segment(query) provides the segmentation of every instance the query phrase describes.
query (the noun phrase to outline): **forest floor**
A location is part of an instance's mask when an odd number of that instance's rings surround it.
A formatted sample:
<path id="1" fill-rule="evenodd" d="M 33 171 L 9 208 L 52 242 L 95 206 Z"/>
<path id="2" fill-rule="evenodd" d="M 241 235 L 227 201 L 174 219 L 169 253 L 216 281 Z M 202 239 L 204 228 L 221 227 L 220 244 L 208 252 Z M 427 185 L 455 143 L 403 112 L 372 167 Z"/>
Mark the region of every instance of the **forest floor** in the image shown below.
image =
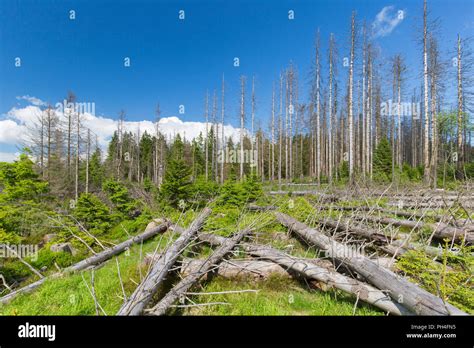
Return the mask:
<path id="1" fill-rule="evenodd" d="M 320 227 L 325 234 L 347 245 L 357 246 L 369 258 L 388 261 L 387 267 L 428 291 L 468 313 L 474 314 L 474 294 L 472 276 L 474 269 L 473 247 L 464 239 L 437 239 L 432 227 L 441 223 L 461 228 L 473 234 L 474 194 L 468 185 L 455 191 L 431 190 L 414 187 L 400 189 L 375 187 L 350 190 L 340 188 L 323 190 L 313 185 L 291 185 L 284 187 L 265 186 L 265 195 L 245 208 L 215 205 L 201 232 L 227 237 L 246 226 L 253 225 L 254 229 L 247 241 L 273 247 L 295 257 L 326 259 L 325 255 L 312 246 L 298 239 L 274 218 L 274 211 L 282 212 L 312 227 Z M 177 315 L 385 315 L 384 311 L 361 301 L 353 295 L 323 284 L 316 284 L 291 274 L 251 275 L 247 274 L 235 277 L 214 276 L 200 281 L 169 313 Z M 46 280 L 39 288 L 32 292 L 19 295 L 10 302 L 0 306 L 0 315 L 115 315 L 124 301 L 124 294 L 128 298 L 145 277 L 150 265 L 150 254 L 164 252 L 179 235 L 173 230 L 168 230 L 91 269 Z M 156 212 L 156 218 L 165 218 L 185 228 L 198 216 L 199 208 Z M 386 238 L 390 243 L 385 244 L 321 223 L 327 220 L 336 221 L 343 226 L 358 226 Z M 206 259 L 214 248 L 196 241 L 183 252 L 183 258 Z M 156 300 L 179 280 L 180 272 L 172 272 Z M 229 262 L 256 260 L 237 248 Z M 112 233 L 107 242 L 116 244 L 130 237 L 118 234 L 116 239 Z M 137 233 L 142 232 L 149 221 L 141 221 L 136 228 Z M 403 222 L 410 221 L 416 225 L 383 221 L 383 217 Z M 18 287 L 24 286 L 38 279 L 32 275 Z M 45 275 L 55 274 L 58 269 L 47 269 Z M 408 237 L 408 244 L 402 243 Z"/>

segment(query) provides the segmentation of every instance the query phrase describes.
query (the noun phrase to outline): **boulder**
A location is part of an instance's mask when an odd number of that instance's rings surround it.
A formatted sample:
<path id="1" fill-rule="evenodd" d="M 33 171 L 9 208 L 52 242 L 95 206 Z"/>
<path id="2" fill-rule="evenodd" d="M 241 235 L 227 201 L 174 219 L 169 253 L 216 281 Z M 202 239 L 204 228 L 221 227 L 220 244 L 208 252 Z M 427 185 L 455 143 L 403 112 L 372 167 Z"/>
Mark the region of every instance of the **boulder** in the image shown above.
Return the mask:
<path id="1" fill-rule="evenodd" d="M 52 233 L 54 234 L 47 234 L 43 236 L 42 240 L 44 244 L 46 244 L 52 241 L 57 235 L 57 234 Z"/>
<path id="2" fill-rule="evenodd" d="M 164 223 L 164 219 L 158 218 L 156 218 L 148 224 L 145 230 L 146 233 L 148 231 L 155 228 L 161 224 Z"/>
<path id="3" fill-rule="evenodd" d="M 59 244 L 55 244 L 51 245 L 50 250 L 53 252 L 65 252 L 69 253 L 73 255 L 76 255 L 77 251 L 75 249 L 71 244 L 72 243 L 57 243 Z"/>

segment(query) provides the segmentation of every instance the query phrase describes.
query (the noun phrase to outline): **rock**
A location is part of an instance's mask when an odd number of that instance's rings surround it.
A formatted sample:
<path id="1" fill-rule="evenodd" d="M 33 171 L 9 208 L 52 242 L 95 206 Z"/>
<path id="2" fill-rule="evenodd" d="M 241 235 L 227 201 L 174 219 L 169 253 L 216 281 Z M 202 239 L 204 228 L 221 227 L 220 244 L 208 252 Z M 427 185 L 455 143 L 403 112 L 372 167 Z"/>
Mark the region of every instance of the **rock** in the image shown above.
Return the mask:
<path id="1" fill-rule="evenodd" d="M 142 213 L 139 209 L 137 209 L 133 210 L 133 211 L 129 213 L 129 217 L 131 218 L 135 218 L 139 217 Z"/>
<path id="2" fill-rule="evenodd" d="M 57 243 L 59 244 L 55 244 L 51 245 L 50 250 L 53 252 L 65 252 L 69 253 L 73 255 L 76 255 L 77 252 L 70 243 Z"/>
<path id="3" fill-rule="evenodd" d="M 145 232 L 146 232 L 154 228 L 155 228 L 164 222 L 164 219 L 158 218 L 156 218 L 148 224 L 145 230 Z"/>
<path id="4" fill-rule="evenodd" d="M 47 234 L 43 236 L 42 240 L 44 244 L 46 244 L 52 241 L 57 235 L 58 234 Z"/>

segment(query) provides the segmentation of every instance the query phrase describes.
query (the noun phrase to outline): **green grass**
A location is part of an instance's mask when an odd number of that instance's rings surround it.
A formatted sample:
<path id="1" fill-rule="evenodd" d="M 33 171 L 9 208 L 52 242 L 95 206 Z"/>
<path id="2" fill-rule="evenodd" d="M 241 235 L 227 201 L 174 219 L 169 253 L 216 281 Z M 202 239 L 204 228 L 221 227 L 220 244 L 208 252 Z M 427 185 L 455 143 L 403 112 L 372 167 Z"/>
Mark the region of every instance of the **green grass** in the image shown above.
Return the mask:
<path id="1" fill-rule="evenodd" d="M 219 292 L 233 290 L 245 290 L 249 289 L 258 290 L 258 292 L 248 292 L 232 294 L 223 294 L 194 296 L 192 300 L 196 303 L 224 302 L 230 305 L 217 305 L 201 307 L 192 307 L 179 312 L 185 315 L 249 315 L 253 316 L 276 315 L 353 315 L 354 306 L 356 299 L 339 291 L 332 291 L 324 292 L 309 289 L 295 280 L 278 277 L 273 277 L 264 281 L 215 279 L 203 287 L 202 292 Z M 359 302 L 355 311 L 355 315 L 383 315 L 383 312 Z"/>
<path id="2" fill-rule="evenodd" d="M 93 299 L 82 278 L 81 273 L 90 287 L 91 271 L 85 271 L 78 274 L 66 275 L 61 278 L 48 280 L 32 293 L 20 295 L 10 303 L 4 306 L 0 306 L 0 315 L 95 315 L 95 307 Z M 112 258 L 102 267 L 95 271 L 95 290 L 98 301 L 108 315 L 116 314 L 122 303 L 122 292 L 118 275 L 116 261 Z M 140 280 L 140 267 L 144 276 L 147 270 L 140 261 L 140 245 L 134 245 L 129 251 L 118 256 L 121 274 L 127 296 L 131 294 Z M 142 254 L 144 258 L 147 253 L 152 253 L 158 245 L 159 250 L 164 249 L 173 236 L 169 231 L 161 236 L 157 236 L 154 240 L 143 245 Z"/>

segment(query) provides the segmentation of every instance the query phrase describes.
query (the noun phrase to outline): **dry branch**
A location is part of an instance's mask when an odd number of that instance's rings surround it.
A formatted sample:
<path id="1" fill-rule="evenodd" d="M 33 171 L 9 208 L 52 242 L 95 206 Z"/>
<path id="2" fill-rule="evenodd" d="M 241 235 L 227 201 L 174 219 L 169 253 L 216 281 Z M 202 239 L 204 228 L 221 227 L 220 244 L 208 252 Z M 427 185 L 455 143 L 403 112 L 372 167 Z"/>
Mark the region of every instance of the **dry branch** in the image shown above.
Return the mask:
<path id="1" fill-rule="evenodd" d="M 211 212 L 210 208 L 205 208 L 201 213 L 183 233 L 178 238 L 161 256 L 152 266 L 145 278 L 135 290 L 128 300 L 122 306 L 118 312 L 117 315 L 141 315 L 146 307 L 165 279 L 169 271 L 180 255 L 200 229 Z"/>
<path id="2" fill-rule="evenodd" d="M 9 302 L 19 295 L 24 293 L 28 293 L 34 290 L 44 283 L 47 279 L 51 279 L 59 277 L 64 273 L 76 272 L 105 261 L 113 256 L 122 252 L 134 244 L 139 243 L 165 231 L 168 227 L 170 223 L 167 221 L 162 224 L 154 228 L 132 238 L 110 249 L 104 251 L 81 261 L 63 270 L 63 272 L 56 273 L 48 277 L 44 277 L 37 281 L 14 291 L 0 298 L 0 303 L 5 304 Z"/>
<path id="3" fill-rule="evenodd" d="M 293 271 L 307 278 L 319 281 L 351 294 L 358 296 L 359 299 L 394 315 L 407 315 L 411 313 L 401 305 L 391 300 L 391 298 L 378 289 L 352 278 L 348 277 L 328 268 L 321 267 L 304 259 L 294 257 L 286 254 L 276 249 L 266 246 L 255 245 L 249 244 L 245 244 L 243 249 L 247 252 L 258 257 L 270 260 L 285 268 Z"/>
<path id="4" fill-rule="evenodd" d="M 441 299 L 385 268 L 381 267 L 371 260 L 349 247 L 338 242 L 315 229 L 311 228 L 289 216 L 281 213 L 276 213 L 276 217 L 279 222 L 308 242 L 320 249 L 326 252 L 327 256 L 345 264 L 379 289 L 389 291 L 389 295 L 396 301 L 402 302 L 405 307 L 417 314 L 422 315 L 465 315 L 466 313 L 451 305 L 445 302 Z"/>
<path id="5" fill-rule="evenodd" d="M 440 239 L 444 239 L 446 238 L 450 240 L 461 241 L 465 238 L 465 241 L 471 244 L 474 242 L 474 234 L 467 229 L 451 226 L 445 223 L 440 222 L 436 223 L 427 223 L 419 221 L 404 220 L 400 220 L 392 218 L 384 217 L 378 217 L 365 216 L 361 217 L 354 217 L 355 219 L 360 220 L 365 220 L 374 223 L 378 223 L 386 225 L 390 225 L 398 227 L 404 227 L 414 229 L 418 229 L 427 228 L 431 230 L 434 238 Z"/>
<path id="6" fill-rule="evenodd" d="M 219 264 L 224 257 L 242 240 L 244 236 L 250 232 L 250 229 L 244 229 L 236 234 L 232 237 L 225 240 L 208 259 L 205 260 L 197 271 L 190 274 L 183 279 L 174 287 L 148 312 L 153 315 L 164 315 L 171 305 L 182 296 L 195 284 L 217 264 Z"/>

